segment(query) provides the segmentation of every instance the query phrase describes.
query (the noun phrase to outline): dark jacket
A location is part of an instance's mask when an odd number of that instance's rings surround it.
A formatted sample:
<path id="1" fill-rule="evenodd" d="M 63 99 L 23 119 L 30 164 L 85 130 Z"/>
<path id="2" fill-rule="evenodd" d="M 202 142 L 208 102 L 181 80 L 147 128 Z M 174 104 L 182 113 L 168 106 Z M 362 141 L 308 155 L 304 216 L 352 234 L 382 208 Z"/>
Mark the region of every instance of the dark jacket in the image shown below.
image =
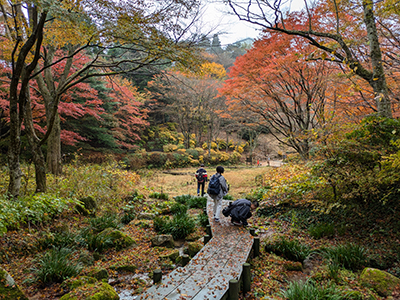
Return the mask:
<path id="1" fill-rule="evenodd" d="M 207 173 L 205 169 L 201 167 L 202 168 L 200 168 L 196 171 L 195 176 L 199 183 L 200 182 L 206 182 L 207 180 Z M 202 170 L 203 175 L 202 178 L 199 178 L 198 175 L 199 175 Z"/>
<path id="2" fill-rule="evenodd" d="M 252 202 L 246 199 L 238 199 L 232 203 L 232 206 L 234 206 L 231 211 L 230 214 L 231 217 L 238 220 L 244 225 L 248 225 L 247 220 L 249 218 L 253 215 L 250 211 Z"/>

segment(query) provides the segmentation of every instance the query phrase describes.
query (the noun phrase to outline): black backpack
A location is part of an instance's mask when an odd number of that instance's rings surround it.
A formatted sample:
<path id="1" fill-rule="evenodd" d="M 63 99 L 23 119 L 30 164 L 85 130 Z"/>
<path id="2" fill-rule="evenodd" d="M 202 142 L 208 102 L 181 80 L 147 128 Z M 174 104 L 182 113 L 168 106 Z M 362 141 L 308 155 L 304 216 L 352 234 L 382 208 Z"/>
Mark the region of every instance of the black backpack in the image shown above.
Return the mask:
<path id="1" fill-rule="evenodd" d="M 205 178 L 204 177 L 205 170 L 203 169 L 199 169 L 198 172 L 197 177 L 197 181 L 200 183 L 204 182 Z"/>
<path id="2" fill-rule="evenodd" d="M 210 194 L 214 195 L 218 195 L 220 192 L 221 187 L 219 179 L 222 176 L 220 175 L 215 175 L 211 177 L 208 187 L 207 193 Z"/>
<path id="3" fill-rule="evenodd" d="M 231 212 L 234 207 L 234 204 L 233 206 L 231 201 L 229 204 L 229 205 L 222 210 L 222 214 L 226 217 L 230 216 L 230 214 Z"/>

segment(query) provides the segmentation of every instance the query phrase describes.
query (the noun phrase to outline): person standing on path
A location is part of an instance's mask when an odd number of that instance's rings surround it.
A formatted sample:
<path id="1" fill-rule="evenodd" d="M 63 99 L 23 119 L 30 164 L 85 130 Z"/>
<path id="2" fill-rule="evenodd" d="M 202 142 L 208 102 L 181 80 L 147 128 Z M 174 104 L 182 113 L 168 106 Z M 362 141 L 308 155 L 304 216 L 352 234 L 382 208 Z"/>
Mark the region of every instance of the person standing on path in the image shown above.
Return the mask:
<path id="1" fill-rule="evenodd" d="M 222 201 L 223 197 L 227 194 L 229 189 L 226 181 L 222 174 L 224 173 L 224 168 L 221 166 L 217 166 L 216 171 L 217 173 L 213 175 L 210 179 L 207 191 L 207 194 L 212 198 L 214 202 L 214 206 L 213 210 L 214 214 L 214 220 L 215 222 L 219 222 L 220 215 L 222 207 Z"/>
<path id="2" fill-rule="evenodd" d="M 199 169 L 196 171 L 195 176 L 197 180 L 197 195 L 200 196 L 200 187 L 201 189 L 201 195 L 203 198 L 204 194 L 205 183 L 207 180 L 207 173 L 205 169 L 204 168 L 204 164 L 201 164 Z"/>

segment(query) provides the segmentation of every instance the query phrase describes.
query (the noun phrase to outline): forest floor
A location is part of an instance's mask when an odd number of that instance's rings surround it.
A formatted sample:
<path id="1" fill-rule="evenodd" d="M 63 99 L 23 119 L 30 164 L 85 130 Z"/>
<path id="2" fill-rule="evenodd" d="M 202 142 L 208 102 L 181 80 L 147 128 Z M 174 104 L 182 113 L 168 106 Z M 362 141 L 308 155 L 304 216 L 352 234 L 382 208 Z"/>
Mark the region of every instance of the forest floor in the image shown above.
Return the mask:
<path id="1" fill-rule="evenodd" d="M 309 278 L 327 278 L 327 271 L 320 257 L 316 256 L 304 262 L 303 270 L 297 271 L 288 271 L 288 260 L 264 250 L 265 245 L 279 235 L 291 239 L 296 239 L 314 249 L 352 242 L 368 244 L 370 240 L 365 240 L 366 235 L 380 245 L 383 254 L 385 250 L 386 242 L 398 242 L 398 233 L 385 231 L 384 236 L 378 232 L 363 232 L 364 228 L 354 228 L 350 231 L 337 235 L 315 239 L 296 222 L 294 215 L 290 213 L 279 217 L 265 217 L 256 215 L 249 220 L 249 227 L 255 227 L 261 242 L 261 256 L 251 260 L 253 282 L 251 291 L 240 299 L 283 299 L 280 295 L 281 291 L 286 288 L 291 281 L 305 280 Z M 162 268 L 164 274 L 175 268 L 174 264 L 163 264 L 158 257 L 171 253 L 170 249 L 159 247 L 151 247 L 150 238 L 157 235 L 150 221 L 134 220 L 121 229 L 136 241 L 136 245 L 132 248 L 117 251 L 113 249 L 105 251 L 93 264 L 84 268 L 80 275 L 86 275 L 96 269 L 106 268 L 109 273 L 109 281 L 119 293 L 121 300 L 132 300 L 152 284 L 148 273 L 157 268 Z M 65 285 L 57 283 L 45 286 L 33 280 L 33 271 L 40 249 L 40 242 L 49 232 L 53 232 L 59 227 L 67 225 L 70 232 L 74 233 L 89 223 L 87 218 L 77 215 L 63 215 L 52 223 L 10 231 L 0 238 L 0 264 L 13 278 L 31 300 L 47 299 L 52 300 L 58 299 L 66 292 Z M 154 191 L 168 194 L 170 199 L 175 196 L 187 194 L 197 195 L 197 185 L 194 178 L 195 168 L 174 170 L 174 174 L 151 170 L 145 171 L 135 189 L 146 197 L 145 206 L 147 210 L 155 203 L 163 201 L 159 199 L 151 199 L 147 196 Z M 236 200 L 263 187 L 263 175 L 281 165 L 281 161 L 271 161 L 269 167 L 264 160 L 261 166 L 226 167 L 224 175 L 230 186 L 229 194 Z M 354 272 L 342 270 L 336 284 L 342 288 L 358 291 L 365 297 L 359 299 L 386 299 L 375 294 L 361 285 L 358 280 L 361 271 Z M 133 274 L 115 270 L 116 265 L 134 264 L 136 269 Z M 204 228 L 198 228 L 187 240 L 201 240 L 204 235 Z M 177 241 L 176 248 L 182 248 L 188 241 Z M 194 215 L 201 213 L 200 209 L 191 209 L 190 213 Z M 215 171 L 207 168 L 210 177 Z M 115 209 L 121 211 L 121 207 Z"/>

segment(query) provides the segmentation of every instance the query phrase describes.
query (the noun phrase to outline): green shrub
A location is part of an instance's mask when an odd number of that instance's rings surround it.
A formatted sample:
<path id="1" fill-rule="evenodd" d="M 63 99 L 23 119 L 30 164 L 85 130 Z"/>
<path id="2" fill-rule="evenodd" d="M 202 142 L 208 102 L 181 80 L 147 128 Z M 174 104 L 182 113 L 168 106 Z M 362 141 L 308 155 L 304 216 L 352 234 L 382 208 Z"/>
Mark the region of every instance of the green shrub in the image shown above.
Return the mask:
<path id="1" fill-rule="evenodd" d="M 174 197 L 175 201 L 182 204 L 188 205 L 189 200 L 193 197 L 190 195 L 182 195 Z"/>
<path id="2" fill-rule="evenodd" d="M 128 224 L 135 218 L 136 214 L 136 208 L 134 205 L 128 204 L 123 207 L 123 214 L 121 217 L 121 223 L 124 224 Z"/>
<path id="3" fill-rule="evenodd" d="M 102 231 L 107 228 L 111 228 L 118 229 L 122 227 L 122 225 L 119 217 L 114 213 L 107 213 L 102 216 L 93 218 L 89 221 L 91 229 L 96 233 L 98 233 Z"/>
<path id="4" fill-rule="evenodd" d="M 167 155 L 163 153 L 159 152 L 153 152 L 148 155 L 148 164 L 151 165 L 156 168 L 160 168 L 164 166 L 164 165 L 167 160 Z"/>
<path id="5" fill-rule="evenodd" d="M 75 245 L 75 234 L 68 231 L 64 231 L 62 232 L 44 232 L 41 238 L 39 238 L 37 242 L 38 244 L 38 248 L 41 249 L 48 249 L 53 247 L 56 248 L 73 248 Z"/>
<path id="6" fill-rule="evenodd" d="M 36 279 L 44 284 L 53 283 L 60 283 L 64 280 L 68 278 L 73 277 L 79 274 L 82 269 L 81 263 L 75 263 L 71 260 L 72 250 L 65 248 L 59 249 L 52 249 L 44 254 L 44 255 L 36 259 L 37 266 L 33 267 L 32 271 L 35 275 Z"/>
<path id="7" fill-rule="evenodd" d="M 200 223 L 200 226 L 205 227 L 209 224 L 209 220 L 207 215 L 203 213 L 197 215 L 197 221 L 199 225 Z"/>
<path id="8" fill-rule="evenodd" d="M 266 251 L 272 252 L 289 260 L 301 262 L 314 252 L 312 250 L 309 246 L 301 244 L 298 240 L 294 239 L 292 240 L 288 240 L 284 237 L 282 235 L 279 239 L 270 244 L 266 244 Z"/>
<path id="9" fill-rule="evenodd" d="M 162 193 L 158 192 L 152 192 L 154 193 L 150 193 L 149 196 L 151 198 L 157 199 L 168 200 L 169 198 L 168 194 L 161 192 Z"/>
<path id="10" fill-rule="evenodd" d="M 279 294 L 284 298 L 288 300 L 348 300 L 352 299 L 356 300 L 357 298 L 351 296 L 351 292 L 346 292 L 342 291 L 334 284 L 329 283 L 326 286 L 318 285 L 312 280 L 308 280 L 304 282 L 297 282 L 295 281 L 290 283 L 287 289 Z"/>
<path id="11" fill-rule="evenodd" d="M 156 232 L 165 233 L 169 230 L 168 226 L 170 222 L 169 223 L 169 218 L 168 216 L 164 216 L 160 217 L 156 216 L 153 221 L 153 225 L 154 229 Z"/>
<path id="12" fill-rule="evenodd" d="M 205 208 L 207 204 L 207 197 L 198 197 L 192 196 L 194 197 L 189 198 L 187 202 L 188 207 L 191 208 Z"/>
<path id="13" fill-rule="evenodd" d="M 170 212 L 174 214 L 186 213 L 188 208 L 187 205 L 180 203 L 176 202 L 172 204 L 170 208 Z"/>
<path id="14" fill-rule="evenodd" d="M 319 239 L 323 237 L 333 237 L 335 234 L 335 225 L 331 223 L 320 223 L 316 224 L 312 224 L 308 229 L 309 232 L 312 237 L 316 239 Z"/>
<path id="15" fill-rule="evenodd" d="M 195 149 L 187 149 L 186 152 L 191 156 L 192 156 L 193 159 L 198 159 L 199 157 L 199 151 Z"/>
<path id="16" fill-rule="evenodd" d="M 176 239 L 182 239 L 194 232 L 196 223 L 194 218 L 186 214 L 179 214 L 174 216 L 170 224 L 170 232 L 168 233 L 172 234 L 173 238 Z"/>
<path id="17" fill-rule="evenodd" d="M 156 217 L 153 223 L 154 229 L 158 232 L 165 234 L 171 234 L 174 239 L 182 239 L 194 232 L 196 223 L 194 218 L 190 216 L 185 213 L 179 213 L 181 214 L 174 215 L 172 219 L 165 217 Z"/>
<path id="18" fill-rule="evenodd" d="M 368 261 L 366 253 L 366 249 L 356 244 L 352 243 L 348 243 L 343 245 L 339 245 L 335 247 L 321 249 L 322 256 L 327 259 L 329 263 L 334 263 L 344 268 L 354 271 L 361 269 L 367 265 Z"/>

